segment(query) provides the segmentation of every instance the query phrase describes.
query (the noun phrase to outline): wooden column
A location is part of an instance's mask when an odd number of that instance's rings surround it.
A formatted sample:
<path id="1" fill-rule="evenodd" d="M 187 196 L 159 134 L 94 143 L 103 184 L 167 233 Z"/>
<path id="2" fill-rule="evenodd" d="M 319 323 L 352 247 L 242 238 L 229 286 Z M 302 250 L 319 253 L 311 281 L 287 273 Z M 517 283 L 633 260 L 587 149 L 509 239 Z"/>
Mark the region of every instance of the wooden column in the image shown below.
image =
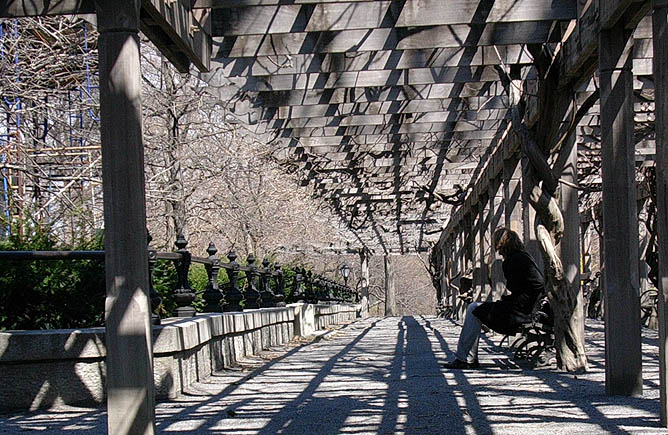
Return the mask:
<path id="1" fill-rule="evenodd" d="M 455 255 L 457 267 L 456 273 L 458 277 L 455 282 L 457 287 L 461 287 L 461 277 L 465 272 L 464 239 L 464 229 L 462 222 L 458 222 L 457 228 L 456 241 L 457 241 Z M 451 302 L 455 310 L 458 319 L 460 316 L 460 311 L 463 309 L 460 305 L 460 301 L 458 298 L 458 292 L 453 292 Z"/>
<path id="2" fill-rule="evenodd" d="M 660 373 L 660 413 L 662 425 L 668 427 L 668 355 L 666 351 L 666 345 L 668 338 L 668 312 L 667 308 L 668 298 L 668 238 L 664 236 L 668 233 L 668 169 L 668 81 L 668 0 L 654 0 L 653 23 L 654 67 L 656 116 L 655 128 L 656 134 L 656 167 L 657 211 L 656 230 L 659 235 L 658 242 L 659 266 L 659 351 Z"/>
<path id="3" fill-rule="evenodd" d="M 473 271 L 474 263 L 474 239 L 473 212 L 469 211 L 464 217 L 463 234 L 464 239 L 463 252 L 463 256 L 464 274 Z"/>
<path id="4" fill-rule="evenodd" d="M 457 240 L 456 235 L 452 235 L 449 239 L 450 242 L 448 246 L 447 255 L 448 262 L 448 267 L 446 271 L 447 289 L 446 287 L 447 302 L 452 305 L 454 312 L 455 302 L 454 297 L 452 289 L 452 279 L 456 272 L 457 265 L 456 260 L 455 251 L 456 253 L 456 242 Z"/>
<path id="5" fill-rule="evenodd" d="M 151 312 L 148 294 L 148 269 L 144 179 L 144 162 L 142 134 L 140 51 L 139 32 L 140 0 L 118 0 L 113 2 L 96 1 L 99 41 L 100 100 L 105 232 L 105 263 L 107 294 L 105 308 L 106 377 L 108 420 L 108 430 L 110 434 L 143 433 L 154 433 L 154 391 L 152 361 L 152 339 Z"/>
<path id="6" fill-rule="evenodd" d="M 493 181 L 490 191 L 491 204 L 490 202 L 491 212 L 493 217 L 491 221 L 488 233 L 489 240 L 488 244 L 489 258 L 488 257 L 490 271 L 491 283 L 491 292 L 493 300 L 498 300 L 505 290 L 504 281 L 504 276 L 502 268 L 502 261 L 495 251 L 492 245 L 492 236 L 494 231 L 502 226 L 505 226 L 505 220 L 504 216 L 506 212 L 506 204 L 504 200 L 505 186 L 502 176 Z"/>
<path id="7" fill-rule="evenodd" d="M 477 203 L 471 207 L 471 228 L 470 232 L 471 246 L 471 257 L 473 276 L 474 301 L 480 301 L 482 289 L 482 277 L 481 260 L 482 256 L 481 251 L 481 236 L 483 224 L 483 209 L 479 198 Z"/>
<path id="8" fill-rule="evenodd" d="M 505 227 L 510 229 L 521 235 L 523 231 L 522 220 L 523 212 L 523 208 L 521 182 L 521 166 L 516 159 L 506 159 L 504 162 L 504 180 L 503 191 Z"/>
<path id="9" fill-rule="evenodd" d="M 392 261 L 392 258 L 390 254 L 386 254 L 384 257 L 385 283 L 385 316 L 393 316 L 397 315 L 396 304 L 395 284 L 394 279 L 394 273 Z"/>
<path id="10" fill-rule="evenodd" d="M 493 198 L 490 199 L 488 194 L 486 193 L 480 197 L 479 218 L 480 220 L 478 238 L 479 245 L 479 250 L 477 260 L 479 263 L 479 296 L 476 300 L 486 300 L 490 295 L 488 260 L 487 252 L 489 247 L 488 233 L 491 220 L 491 216 L 490 201 L 493 201 Z"/>
<path id="11" fill-rule="evenodd" d="M 504 219 L 505 207 L 503 195 L 503 179 L 501 174 L 496 178 L 490 181 L 489 197 L 490 199 L 490 222 L 488 228 L 488 235 L 490 242 L 491 247 L 491 235 L 496 229 L 504 225 Z"/>
<path id="12" fill-rule="evenodd" d="M 448 253 L 450 248 L 450 239 L 448 238 L 444 243 L 440 251 L 441 261 L 439 286 L 440 290 L 437 295 L 437 304 L 442 304 L 446 303 L 449 296 L 449 257 Z"/>
<path id="13" fill-rule="evenodd" d="M 465 231 L 464 226 L 462 221 L 457 226 L 457 248 L 456 255 L 458 267 L 457 270 L 459 275 L 462 275 L 466 269 L 465 246 L 466 237 L 465 236 Z"/>
<path id="14" fill-rule="evenodd" d="M 362 248 L 359 252 L 360 259 L 361 281 L 361 292 L 360 303 L 361 307 L 360 311 L 362 318 L 368 317 L 369 313 L 369 261 L 370 253 L 368 249 Z"/>
<path id="15" fill-rule="evenodd" d="M 599 34 L 599 56 L 601 111 L 603 235 L 605 258 L 604 276 L 605 293 L 606 392 L 610 395 L 642 395 L 641 345 L 640 336 L 640 313 L 638 287 L 638 225 L 636 199 L 634 147 L 633 77 L 632 70 L 632 33 L 620 23 L 609 29 L 602 29 Z"/>
<path id="16" fill-rule="evenodd" d="M 472 287 L 474 300 L 478 300 L 480 292 L 479 266 L 478 268 L 479 258 L 478 254 L 479 248 L 480 218 L 479 203 L 475 203 L 471 207 L 469 219 L 467 227 L 468 229 L 466 234 L 468 242 L 467 247 L 467 270 L 472 271 Z"/>

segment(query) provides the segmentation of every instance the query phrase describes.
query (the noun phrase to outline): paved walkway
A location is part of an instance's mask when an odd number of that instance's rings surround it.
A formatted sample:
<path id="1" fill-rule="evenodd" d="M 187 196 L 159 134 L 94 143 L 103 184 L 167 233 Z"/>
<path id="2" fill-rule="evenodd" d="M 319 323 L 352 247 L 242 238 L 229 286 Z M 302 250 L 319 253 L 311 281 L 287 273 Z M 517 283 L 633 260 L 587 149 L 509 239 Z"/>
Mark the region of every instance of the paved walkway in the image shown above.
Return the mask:
<path id="1" fill-rule="evenodd" d="M 603 327 L 599 322 L 588 324 L 587 333 L 591 371 L 585 374 L 575 375 L 548 370 L 523 370 L 497 347 L 499 335 L 481 342 L 481 369 L 473 371 L 448 371 L 440 367 L 455 349 L 459 327 L 450 321 L 428 317 L 367 318 L 322 335 L 314 341 L 273 349 L 256 359 L 246 361 L 241 368 L 218 373 L 205 383 L 199 384 L 178 400 L 158 404 L 156 411 L 158 432 L 249 434 L 335 434 L 339 433 L 478 434 L 668 433 L 659 426 L 657 337 L 655 331 L 644 331 L 643 355 L 645 392 L 643 397 L 607 397 L 604 391 Z M 106 427 L 105 411 L 67 408 L 48 413 L 0 417 L 0 433 L 16 433 L 37 430 L 41 433 L 105 433 Z"/>

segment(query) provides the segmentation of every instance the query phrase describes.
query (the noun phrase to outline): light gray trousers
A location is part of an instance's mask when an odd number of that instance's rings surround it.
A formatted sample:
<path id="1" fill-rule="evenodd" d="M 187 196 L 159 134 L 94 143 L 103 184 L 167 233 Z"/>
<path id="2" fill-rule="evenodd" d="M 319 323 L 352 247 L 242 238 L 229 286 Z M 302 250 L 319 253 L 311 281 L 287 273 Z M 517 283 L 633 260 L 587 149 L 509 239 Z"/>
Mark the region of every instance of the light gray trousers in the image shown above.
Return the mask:
<path id="1" fill-rule="evenodd" d="M 457 348 L 455 355 L 457 359 L 471 363 L 478 359 L 478 344 L 481 333 L 482 322 L 471 312 L 482 303 L 478 302 L 473 302 L 468 305 L 466 312 L 465 319 L 460 335 Z"/>

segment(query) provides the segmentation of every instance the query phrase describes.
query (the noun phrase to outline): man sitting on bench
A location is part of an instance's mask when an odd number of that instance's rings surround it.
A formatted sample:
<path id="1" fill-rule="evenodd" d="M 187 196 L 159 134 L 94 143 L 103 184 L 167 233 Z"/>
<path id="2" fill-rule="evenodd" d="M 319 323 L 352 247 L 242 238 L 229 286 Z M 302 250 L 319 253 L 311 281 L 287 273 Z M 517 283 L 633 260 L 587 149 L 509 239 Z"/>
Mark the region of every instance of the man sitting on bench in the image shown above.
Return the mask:
<path id="1" fill-rule="evenodd" d="M 447 363 L 443 366 L 450 369 L 467 369 L 479 367 L 478 358 L 478 344 L 483 324 L 498 333 L 509 335 L 517 333 L 522 325 L 531 320 L 531 313 L 537 300 L 544 292 L 544 281 L 541 272 L 533 259 L 526 251 L 518 234 L 508 229 L 502 228 L 495 231 L 493 235 L 493 247 L 503 258 L 503 271 L 509 293 L 502 296 L 499 301 L 491 302 L 472 302 L 467 308 L 465 319 L 460 335 L 455 360 Z"/>

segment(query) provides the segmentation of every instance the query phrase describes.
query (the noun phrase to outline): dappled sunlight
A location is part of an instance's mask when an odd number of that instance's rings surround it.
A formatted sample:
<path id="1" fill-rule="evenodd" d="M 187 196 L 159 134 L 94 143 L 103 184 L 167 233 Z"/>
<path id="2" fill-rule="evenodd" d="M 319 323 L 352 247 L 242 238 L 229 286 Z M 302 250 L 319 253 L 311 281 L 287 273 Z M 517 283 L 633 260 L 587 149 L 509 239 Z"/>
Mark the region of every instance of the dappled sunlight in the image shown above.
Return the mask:
<path id="1" fill-rule="evenodd" d="M 273 433 L 278 430 L 302 433 L 329 432 L 350 433 L 367 432 L 474 431 L 501 433 L 514 433 L 535 428 L 540 431 L 566 424 L 577 424 L 586 431 L 616 431 L 634 427 L 659 430 L 656 402 L 645 399 L 618 399 L 605 396 L 602 370 L 596 370 L 576 376 L 557 372 L 552 369 L 531 371 L 519 368 L 506 370 L 496 362 L 509 359 L 508 354 L 488 347 L 493 340 L 481 345 L 481 370 L 446 372 L 441 366 L 456 345 L 459 328 L 446 319 L 397 317 L 385 319 L 370 329 L 357 322 L 354 330 L 336 332 L 333 338 L 309 345 L 277 363 L 257 377 L 239 383 L 224 397 L 215 398 L 218 409 L 210 403 L 196 410 L 211 417 L 206 428 L 230 432 L 243 431 Z M 592 359 L 602 358 L 601 351 L 591 354 Z M 166 417 L 158 407 L 159 420 Z M 184 427 L 180 421 L 173 428 Z M 350 339 L 358 340 L 351 346 Z"/>
<path id="2" fill-rule="evenodd" d="M 575 432 L 623 432 L 664 433 L 658 424 L 658 377 L 656 331 L 645 330 L 643 349 L 645 362 L 645 392 L 643 397 L 605 396 L 601 321 L 588 321 L 587 346 L 591 371 L 577 375 L 557 371 L 553 368 L 527 370 L 521 361 L 512 361 L 512 351 L 497 346 L 500 336 L 489 336 L 481 341 L 480 358 L 481 368 L 476 370 L 445 370 L 441 364 L 453 357 L 460 328 L 450 320 L 423 316 L 372 318 L 329 331 L 311 343 L 275 347 L 269 350 L 270 360 L 260 355 L 213 374 L 210 379 L 192 385 L 178 398 L 159 403 L 156 409 L 157 427 L 160 432 L 210 431 L 271 434 L 283 431 L 289 433 L 545 433 L 566 428 Z M 17 415 L 0 419 L 0 425 L 7 428 L 42 430 L 106 429 L 105 412 L 69 408 L 65 411 Z"/>

